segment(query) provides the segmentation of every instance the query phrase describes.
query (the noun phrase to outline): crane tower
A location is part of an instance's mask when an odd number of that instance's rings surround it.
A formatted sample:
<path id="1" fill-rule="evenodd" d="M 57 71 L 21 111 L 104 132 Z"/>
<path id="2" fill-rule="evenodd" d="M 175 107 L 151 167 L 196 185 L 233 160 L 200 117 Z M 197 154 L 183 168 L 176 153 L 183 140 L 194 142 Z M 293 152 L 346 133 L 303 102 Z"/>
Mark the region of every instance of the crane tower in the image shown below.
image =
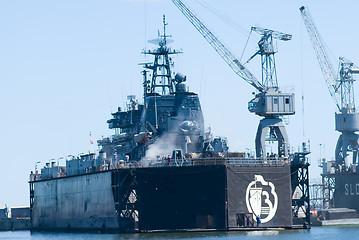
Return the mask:
<path id="1" fill-rule="evenodd" d="M 343 166 L 348 167 L 350 163 L 356 164 L 357 160 L 359 147 L 357 130 L 359 132 L 359 114 L 356 109 L 354 98 L 354 74 L 359 74 L 359 69 L 350 61 L 342 57 L 339 58 L 339 68 L 338 77 L 335 73 L 334 69 L 320 35 L 315 25 L 309 12 L 303 5 L 300 9 L 301 14 L 314 49 L 330 94 L 338 110 L 335 114 L 335 130 L 340 132 L 341 134 L 338 139 L 335 151 L 335 161 L 337 166 Z M 352 154 L 352 161 L 348 157 L 350 151 Z"/>
<path id="2" fill-rule="evenodd" d="M 256 27 L 252 27 L 252 31 L 256 32 L 262 36 L 258 43 L 259 49 L 246 63 L 242 64 L 204 24 L 199 19 L 181 0 L 171 0 L 176 6 L 215 50 L 232 69 L 235 73 L 255 88 L 258 92 L 252 100 L 248 104 L 249 111 L 265 118 L 260 121 L 257 131 L 255 143 L 257 157 L 264 157 L 268 156 L 265 145 L 266 141 L 278 142 L 278 150 L 277 155 L 280 157 L 288 157 L 288 139 L 285 127 L 283 123 L 282 116 L 291 115 L 295 114 L 294 103 L 294 93 L 283 93 L 279 90 L 276 71 L 274 54 L 276 53 L 273 46 L 273 39 L 287 41 L 291 39 L 291 35 L 268 29 Z M 244 65 L 254 58 L 257 54 L 261 56 L 262 74 L 262 80 L 260 83 L 254 76 Z"/>

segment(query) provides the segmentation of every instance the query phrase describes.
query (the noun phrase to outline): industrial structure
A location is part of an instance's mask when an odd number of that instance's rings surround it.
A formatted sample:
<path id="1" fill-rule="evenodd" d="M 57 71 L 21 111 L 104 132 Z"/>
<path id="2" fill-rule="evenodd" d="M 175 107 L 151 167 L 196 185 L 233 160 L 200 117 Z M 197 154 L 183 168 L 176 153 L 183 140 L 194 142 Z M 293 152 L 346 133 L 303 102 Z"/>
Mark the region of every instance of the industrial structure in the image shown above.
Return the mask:
<path id="1" fill-rule="evenodd" d="M 357 159 L 358 158 L 359 138 L 357 131 L 359 131 L 359 113 L 355 107 L 354 90 L 354 75 L 359 73 L 359 68 L 355 66 L 352 62 L 342 57 L 339 58 L 339 70 L 337 75 L 329 58 L 328 52 L 308 10 L 302 5 L 300 11 L 321 69 L 331 97 L 338 110 L 335 114 L 335 128 L 340 134 L 335 150 L 335 162 L 323 160 L 319 165 L 323 168 L 321 188 L 323 188 L 320 197 L 323 201 L 322 207 L 341 207 L 352 208 L 359 211 L 359 179 Z"/>
<path id="2" fill-rule="evenodd" d="M 278 146 L 277 156 L 286 158 L 290 155 L 288 151 L 289 146 L 287 133 L 281 117 L 295 114 L 294 93 L 282 93 L 279 89 L 274 54 L 277 52 L 274 50 L 273 39 L 285 41 L 291 40 L 292 35 L 258 27 L 252 27 L 251 30 L 261 35 L 261 38 L 258 43 L 259 48 L 245 63 L 241 64 L 237 57 L 210 31 L 191 9 L 190 9 L 180 0 L 171 0 L 176 6 L 197 30 L 222 58 L 231 68 L 236 74 L 255 88 L 259 92 L 255 96 L 248 104 L 249 111 L 263 117 L 258 126 L 255 142 L 256 154 L 257 158 L 268 157 L 269 155 L 266 150 L 266 141 L 277 142 Z M 297 189 L 301 197 L 297 200 L 293 199 L 293 218 L 296 219 L 300 211 L 305 213 L 304 222 L 302 217 L 300 222 L 306 224 L 310 224 L 309 213 L 310 204 L 309 199 L 309 173 L 308 169 L 309 165 L 305 157 L 310 153 L 305 144 L 303 144 L 302 151 L 291 156 L 292 190 L 292 196 Z M 255 77 L 244 65 L 249 62 L 257 55 L 261 56 L 262 76 L 262 80 L 260 83 Z"/>
<path id="3" fill-rule="evenodd" d="M 29 230 L 30 228 L 30 208 L 27 206 L 9 207 L 5 205 L 0 204 L 0 232 L 3 231 L 18 231 Z"/>
<path id="4" fill-rule="evenodd" d="M 278 39 L 284 41 L 291 40 L 292 35 L 279 32 L 273 30 L 254 27 L 251 30 L 261 35 L 260 41 L 258 42 L 259 50 L 254 54 L 250 58 L 246 63 L 241 64 L 237 57 L 227 49 L 224 45 L 181 0 L 171 0 L 177 7 L 207 41 L 232 69 L 235 73 L 255 88 L 258 92 L 253 99 L 249 102 L 248 107 L 249 111 L 265 118 L 260 121 L 258 128 L 255 141 L 256 157 L 267 157 L 266 145 L 266 141 L 277 142 L 278 146 L 277 155 L 281 157 L 288 157 L 288 138 L 285 127 L 283 123 L 282 116 L 293 115 L 295 112 L 294 93 L 282 93 L 278 86 L 276 68 L 274 54 L 276 53 L 273 44 L 273 39 Z M 262 77 L 261 83 L 255 77 L 244 65 L 258 55 L 261 55 Z"/>
<path id="5" fill-rule="evenodd" d="M 265 29 L 254 29 L 263 35 L 263 48 L 259 53 L 268 67 L 261 83 L 211 34 L 210 39 L 215 40 L 213 44 L 221 45 L 216 49 L 235 71 L 259 91 L 255 99 L 250 102 L 249 109 L 264 118 L 264 126 L 260 126 L 257 158 L 238 152 L 230 152 L 226 138 L 213 136 L 212 131 L 204 131 L 204 119 L 198 95 L 190 91 L 186 85 L 187 77 L 183 74 L 173 72 L 173 64 L 171 56 L 182 52 L 169 48 L 172 41 L 166 31 L 167 24 L 163 16 L 163 33 L 150 42 L 156 44 L 157 48 L 142 53 L 154 56 L 153 63 L 143 63 L 143 104 L 133 96 L 129 96 L 126 109 L 118 109 L 107 122 L 109 128 L 114 130 L 114 135 L 97 140 L 100 150 L 98 154 L 92 153 L 69 157 L 66 162 L 66 166 L 57 166 L 55 162 L 46 164 L 40 171 L 30 173 L 30 208 L 32 231 L 105 231 L 128 232 L 177 231 L 255 230 L 258 224 L 262 228 L 309 228 L 308 161 L 306 155 L 310 152 L 306 145 L 299 153 L 289 153 L 286 133 L 280 116 L 294 114 L 294 95 L 281 93 L 277 87 L 273 51 L 264 49 L 271 46 L 272 39 L 281 36 L 289 40 L 291 36 Z M 278 141 L 278 155 L 267 157 L 264 138 L 266 130 Z"/>

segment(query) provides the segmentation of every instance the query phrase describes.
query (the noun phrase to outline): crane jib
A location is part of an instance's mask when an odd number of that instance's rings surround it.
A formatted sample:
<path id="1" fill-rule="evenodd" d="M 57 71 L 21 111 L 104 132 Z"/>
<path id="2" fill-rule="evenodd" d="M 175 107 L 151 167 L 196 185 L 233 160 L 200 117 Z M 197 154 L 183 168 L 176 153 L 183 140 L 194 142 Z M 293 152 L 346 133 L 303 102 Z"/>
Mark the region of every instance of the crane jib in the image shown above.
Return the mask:
<path id="1" fill-rule="evenodd" d="M 241 64 L 240 64 L 238 59 L 226 48 L 223 44 L 198 18 L 187 6 L 185 6 L 183 2 L 179 0 L 171 0 L 176 6 L 190 22 L 207 41 L 231 68 L 235 73 L 251 85 L 256 88 L 259 92 L 263 92 L 265 88 L 255 77 L 252 73 Z"/>
<path id="2" fill-rule="evenodd" d="M 303 20 L 314 50 L 326 83 L 330 94 L 333 100 L 339 111 L 341 110 L 340 104 L 340 100 L 336 93 L 336 75 L 332 64 L 328 56 L 329 56 L 327 52 L 324 44 L 319 33 L 309 12 L 303 5 L 299 10 L 300 10 Z"/>

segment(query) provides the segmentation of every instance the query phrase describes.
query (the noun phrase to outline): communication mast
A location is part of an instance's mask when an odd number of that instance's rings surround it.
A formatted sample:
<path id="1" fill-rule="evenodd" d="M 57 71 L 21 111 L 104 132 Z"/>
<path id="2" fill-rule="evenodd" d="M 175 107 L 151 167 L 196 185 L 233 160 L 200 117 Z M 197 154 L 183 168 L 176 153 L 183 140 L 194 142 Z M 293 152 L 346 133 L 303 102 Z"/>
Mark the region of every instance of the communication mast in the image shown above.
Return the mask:
<path id="1" fill-rule="evenodd" d="M 144 50 L 142 53 L 146 55 L 154 55 L 154 63 L 147 63 L 143 64 L 144 68 L 148 69 L 152 71 L 152 79 L 147 81 L 147 70 L 143 71 L 144 79 L 144 96 L 158 94 L 164 95 L 169 94 L 174 94 L 175 80 L 172 76 L 171 67 L 174 65 L 170 56 L 176 54 L 182 53 L 183 51 L 173 50 L 167 45 L 173 42 L 173 40 L 168 38 L 172 36 L 166 34 L 166 26 L 168 25 L 165 20 L 165 16 L 163 14 L 163 36 L 159 32 L 157 39 L 150 40 L 147 42 L 160 46 L 154 50 Z"/>

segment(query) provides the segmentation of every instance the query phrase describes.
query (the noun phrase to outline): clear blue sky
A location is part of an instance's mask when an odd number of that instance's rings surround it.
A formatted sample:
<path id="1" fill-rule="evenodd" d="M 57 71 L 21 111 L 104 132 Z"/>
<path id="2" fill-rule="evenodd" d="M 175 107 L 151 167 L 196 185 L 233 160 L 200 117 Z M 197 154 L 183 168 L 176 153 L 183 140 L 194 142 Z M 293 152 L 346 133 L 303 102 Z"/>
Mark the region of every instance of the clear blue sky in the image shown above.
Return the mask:
<path id="1" fill-rule="evenodd" d="M 182 48 L 185 53 L 175 59 L 175 70 L 185 73 L 191 90 L 200 94 L 206 125 L 211 126 L 216 135 L 227 136 L 231 151 L 243 151 L 254 148 L 254 137 L 260 118 L 248 112 L 247 103 L 252 97 L 253 88 L 236 75 L 232 71 L 169 0 L 112 0 L 103 1 L 81 0 L 41 1 L 1 0 L 0 5 L 0 134 L 1 157 L 0 180 L 0 202 L 12 206 L 29 204 L 28 176 L 38 160 L 43 164 L 51 159 L 90 151 L 89 131 L 95 139 L 112 134 L 106 123 L 118 106 L 123 106 L 126 96 L 132 94 L 142 97 L 140 67 L 138 63 L 151 60 L 140 55 L 141 49 L 153 47 L 145 41 L 157 37 L 157 30 L 162 28 L 162 15 L 166 14 L 168 24 L 168 33 L 173 35 L 173 48 Z M 333 65 L 337 68 L 337 58 L 341 55 L 359 64 L 358 33 L 357 29 L 359 1 L 271 1 L 205 0 L 212 6 L 239 24 L 247 33 L 238 31 L 214 15 L 195 0 L 186 1 L 205 23 L 237 56 L 241 55 L 251 26 L 259 26 L 293 34 L 293 40 L 288 42 L 278 42 L 277 67 L 279 84 L 285 88 L 294 88 L 296 95 L 296 115 L 290 117 L 287 127 L 291 147 L 296 150 L 303 140 L 311 139 L 311 178 L 319 178 L 319 170 L 316 166 L 319 155 L 319 144 L 325 145 L 325 156 L 332 159 L 338 135 L 334 130 L 334 105 L 330 97 L 298 10 L 301 5 L 308 6 L 319 30 L 333 56 Z M 253 74 L 260 78 L 259 58 L 247 66 Z M 256 41 L 250 41 L 245 53 L 246 58 L 256 51 Z M 301 97 L 303 91 L 305 99 L 303 117 Z M 305 135 L 303 137 L 303 118 Z"/>

